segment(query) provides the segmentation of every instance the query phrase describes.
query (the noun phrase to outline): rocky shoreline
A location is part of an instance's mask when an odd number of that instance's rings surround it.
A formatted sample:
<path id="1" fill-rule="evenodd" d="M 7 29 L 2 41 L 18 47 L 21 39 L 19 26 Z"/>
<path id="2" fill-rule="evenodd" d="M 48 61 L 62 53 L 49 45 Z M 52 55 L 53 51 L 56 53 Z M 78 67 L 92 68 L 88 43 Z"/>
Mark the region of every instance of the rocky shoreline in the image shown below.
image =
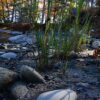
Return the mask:
<path id="1" fill-rule="evenodd" d="M 0 95 L 0 100 L 44 100 L 42 99 L 37 99 L 40 94 L 46 92 L 56 90 L 63 89 L 67 91 L 63 93 L 67 93 L 69 88 L 71 90 L 75 93 L 74 97 L 77 94 L 77 100 L 98 100 L 100 99 L 100 58 L 98 58 L 92 57 L 91 53 L 89 52 L 93 49 L 84 52 L 79 53 L 81 54 L 71 55 L 69 58 L 68 67 L 64 75 L 63 72 L 61 68 L 62 64 L 61 62 L 57 61 L 55 61 L 54 65 L 52 65 L 53 69 L 45 72 L 41 72 L 37 70 L 35 70 L 36 66 L 35 56 L 34 55 L 30 46 L 30 44 L 26 45 L 27 44 L 21 44 L 23 41 L 15 43 L 14 41 L 10 43 L 0 43 L 0 90 L 1 88 Z M 21 41 L 18 39 L 17 37 L 16 40 Z M 76 99 L 70 99 L 72 100 L 76 100 Z M 17 36 L 19 36 L 18 33 Z M 43 98 L 45 97 L 40 97 Z M 53 100 L 55 99 L 50 99 Z"/>

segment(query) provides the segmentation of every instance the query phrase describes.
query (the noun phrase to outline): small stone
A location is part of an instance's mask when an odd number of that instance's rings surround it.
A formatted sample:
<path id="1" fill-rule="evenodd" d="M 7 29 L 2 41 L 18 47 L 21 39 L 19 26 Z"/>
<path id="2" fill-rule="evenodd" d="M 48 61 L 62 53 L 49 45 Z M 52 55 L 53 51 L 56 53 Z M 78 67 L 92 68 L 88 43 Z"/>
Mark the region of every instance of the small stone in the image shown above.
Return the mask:
<path id="1" fill-rule="evenodd" d="M 54 65 L 54 68 L 60 68 L 62 64 L 62 62 L 61 61 L 57 61 Z"/>
<path id="2" fill-rule="evenodd" d="M 2 88 L 2 87 L 7 85 L 12 82 L 17 78 L 17 73 L 12 71 L 5 68 L 0 67 L 0 88 Z"/>
<path id="3" fill-rule="evenodd" d="M 73 78 L 79 78 L 79 74 L 78 73 L 74 73 L 76 74 L 73 74 Z"/>
<path id="4" fill-rule="evenodd" d="M 84 62 L 85 60 L 81 58 L 77 59 L 77 61 Z"/>
<path id="5" fill-rule="evenodd" d="M 14 84 L 13 85 L 11 88 L 11 94 L 12 94 L 14 98 L 18 99 L 18 100 L 23 98 L 27 95 L 28 91 L 28 90 L 25 84 L 21 82 L 18 82 Z"/>
<path id="6" fill-rule="evenodd" d="M 34 82 L 45 83 L 45 81 L 43 77 L 34 69 L 26 65 L 23 65 L 20 70 L 20 74 L 21 78 L 25 80 L 30 82 Z"/>
<path id="7" fill-rule="evenodd" d="M 0 55 L 4 54 L 5 52 L 0 51 Z"/>
<path id="8" fill-rule="evenodd" d="M 80 87 L 84 88 L 88 88 L 89 86 L 89 84 L 87 83 L 78 82 L 80 83 L 76 83 L 76 86 L 80 88 Z"/>
<path id="9" fill-rule="evenodd" d="M 99 40 L 95 40 L 92 44 L 92 47 L 95 48 L 95 49 L 100 47 L 100 41 Z"/>
<path id="10" fill-rule="evenodd" d="M 37 100 L 76 100 L 77 99 L 77 95 L 76 92 L 72 91 L 74 90 L 66 89 L 59 89 L 61 90 L 56 90 L 43 93 L 38 96 Z"/>

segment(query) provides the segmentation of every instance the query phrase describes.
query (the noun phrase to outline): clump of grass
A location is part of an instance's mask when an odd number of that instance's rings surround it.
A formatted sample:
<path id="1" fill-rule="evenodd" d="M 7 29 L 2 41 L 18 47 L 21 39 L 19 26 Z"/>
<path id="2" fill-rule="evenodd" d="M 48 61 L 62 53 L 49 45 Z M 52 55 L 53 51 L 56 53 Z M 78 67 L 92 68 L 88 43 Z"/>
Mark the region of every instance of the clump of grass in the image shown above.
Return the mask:
<path id="1" fill-rule="evenodd" d="M 80 25 L 80 14 L 82 7 L 83 9 L 84 0 L 77 0 L 76 2 L 72 1 L 76 4 L 76 10 L 75 19 L 72 23 L 68 22 L 66 22 L 66 16 L 70 16 L 70 11 L 72 10 L 73 6 L 71 5 L 68 6 L 70 7 L 67 7 L 65 2 L 61 3 L 65 6 L 60 6 L 60 15 L 58 16 L 57 17 L 56 21 L 54 21 L 55 23 L 54 27 L 53 24 L 51 22 L 51 17 L 52 1 L 50 0 L 48 0 L 47 16 L 45 29 L 44 31 L 42 30 L 35 31 L 36 34 L 37 44 L 39 47 L 38 51 L 39 53 L 38 65 L 38 69 L 42 70 L 46 70 L 46 69 L 50 68 L 49 63 L 50 60 L 49 55 L 58 55 L 54 58 L 56 59 L 60 59 L 63 62 L 64 59 L 68 59 L 67 58 L 71 53 L 73 51 L 77 51 L 81 48 L 81 44 L 85 42 L 86 40 L 86 38 L 84 34 L 86 33 L 89 27 L 89 21 L 87 20 L 85 21 L 84 25 Z M 63 72 L 65 72 L 67 64 L 65 64 L 62 68 Z M 35 7 L 34 10 L 33 14 L 35 14 L 37 10 Z M 34 27 L 35 18 L 33 18 L 33 25 Z M 72 29 L 72 32 L 69 32 L 70 29 Z M 34 5 L 36 4 L 35 2 Z M 33 31 L 35 30 L 34 28 Z M 50 51 L 51 48 L 51 53 Z M 87 18 L 87 16 L 85 17 Z M 63 56 L 60 56 L 61 55 Z"/>

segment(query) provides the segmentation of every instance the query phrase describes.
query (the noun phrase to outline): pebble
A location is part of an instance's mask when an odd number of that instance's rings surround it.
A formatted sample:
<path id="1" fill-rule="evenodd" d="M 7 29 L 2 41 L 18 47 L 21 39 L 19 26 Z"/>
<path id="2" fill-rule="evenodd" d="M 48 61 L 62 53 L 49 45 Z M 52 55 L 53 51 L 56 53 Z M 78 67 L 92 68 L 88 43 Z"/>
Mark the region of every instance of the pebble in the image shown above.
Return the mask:
<path id="1" fill-rule="evenodd" d="M 88 88 L 89 86 L 89 84 L 87 83 L 78 82 L 80 83 L 76 83 L 76 86 L 80 88 L 80 87 L 83 88 Z"/>

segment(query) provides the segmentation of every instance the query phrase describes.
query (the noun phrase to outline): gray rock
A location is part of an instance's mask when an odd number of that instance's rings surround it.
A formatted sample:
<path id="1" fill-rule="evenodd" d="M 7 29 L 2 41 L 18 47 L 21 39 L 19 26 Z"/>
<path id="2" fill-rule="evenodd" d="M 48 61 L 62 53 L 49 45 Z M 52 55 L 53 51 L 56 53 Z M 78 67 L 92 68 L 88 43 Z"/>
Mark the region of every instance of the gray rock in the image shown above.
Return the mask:
<path id="1" fill-rule="evenodd" d="M 19 43 L 24 45 L 29 44 L 34 44 L 32 43 L 36 42 L 35 38 L 32 34 L 28 35 L 24 34 L 25 35 L 20 35 L 9 37 L 9 39 L 7 39 L 15 43 Z"/>
<path id="2" fill-rule="evenodd" d="M 2 87 L 7 85 L 15 80 L 17 76 L 17 73 L 12 71 L 5 68 L 0 67 L 0 88 L 2 88 Z"/>
<path id="3" fill-rule="evenodd" d="M 74 73 L 76 74 L 73 74 L 73 78 L 79 78 L 79 74 L 78 73 Z"/>
<path id="4" fill-rule="evenodd" d="M 4 54 L 6 52 L 0 51 L 0 55 Z"/>
<path id="5" fill-rule="evenodd" d="M 88 88 L 89 86 L 89 84 L 87 83 L 78 82 L 80 83 L 76 83 L 76 85 L 79 89 L 80 87 L 83 88 Z"/>
<path id="6" fill-rule="evenodd" d="M 45 81 L 43 77 L 34 69 L 26 65 L 23 65 L 20 70 L 20 74 L 21 78 L 25 80 L 30 82 L 34 82 L 45 83 Z"/>
<path id="7" fill-rule="evenodd" d="M 27 95 L 28 91 L 28 90 L 25 84 L 21 82 L 18 82 L 14 84 L 13 85 L 11 88 L 11 93 L 13 96 L 15 98 L 19 100 L 20 98 L 21 100 Z"/>
<path id="8" fill-rule="evenodd" d="M 77 98 L 77 96 L 76 92 L 72 91 L 74 90 L 67 89 L 63 90 L 65 89 L 59 89 L 61 90 L 56 90 L 48 92 L 43 93 L 38 96 L 37 100 L 76 100 Z"/>
<path id="9" fill-rule="evenodd" d="M 100 58 L 96 58 L 94 59 L 88 59 L 87 62 L 89 64 L 93 64 L 100 65 Z"/>
<path id="10" fill-rule="evenodd" d="M 17 54 L 12 52 L 7 52 L 9 53 L 3 53 L 5 54 L 1 55 L 1 57 L 9 60 L 11 59 L 15 59 L 17 56 Z"/>
<path id="11" fill-rule="evenodd" d="M 60 68 L 62 66 L 62 62 L 60 61 L 56 61 L 58 62 L 54 63 L 54 68 Z"/>
<path id="12" fill-rule="evenodd" d="M 100 45 L 100 41 L 98 40 L 96 40 L 92 43 L 92 47 L 95 48 L 99 48 Z"/>

